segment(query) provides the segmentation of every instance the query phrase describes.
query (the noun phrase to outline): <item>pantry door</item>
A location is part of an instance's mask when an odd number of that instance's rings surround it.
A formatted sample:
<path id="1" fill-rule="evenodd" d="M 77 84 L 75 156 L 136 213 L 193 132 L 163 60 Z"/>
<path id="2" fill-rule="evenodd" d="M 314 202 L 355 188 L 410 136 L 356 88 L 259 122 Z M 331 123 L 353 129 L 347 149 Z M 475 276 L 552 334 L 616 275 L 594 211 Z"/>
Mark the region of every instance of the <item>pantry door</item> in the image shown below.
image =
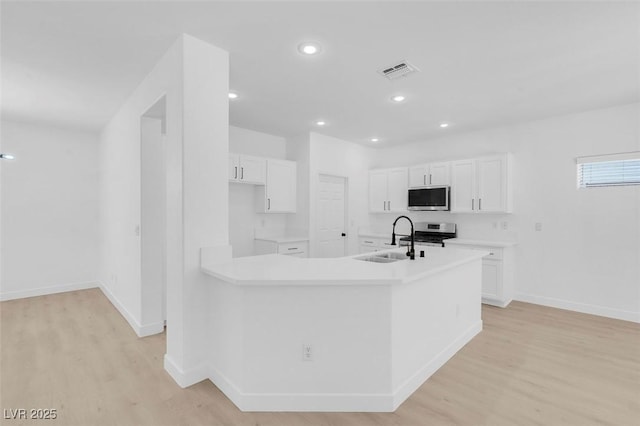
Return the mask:
<path id="1" fill-rule="evenodd" d="M 346 178 L 342 177 L 327 175 L 319 175 L 318 196 L 317 228 L 318 242 L 318 257 L 341 257 L 346 255 L 346 246 L 347 242 L 346 227 L 346 186 L 347 182 Z"/>

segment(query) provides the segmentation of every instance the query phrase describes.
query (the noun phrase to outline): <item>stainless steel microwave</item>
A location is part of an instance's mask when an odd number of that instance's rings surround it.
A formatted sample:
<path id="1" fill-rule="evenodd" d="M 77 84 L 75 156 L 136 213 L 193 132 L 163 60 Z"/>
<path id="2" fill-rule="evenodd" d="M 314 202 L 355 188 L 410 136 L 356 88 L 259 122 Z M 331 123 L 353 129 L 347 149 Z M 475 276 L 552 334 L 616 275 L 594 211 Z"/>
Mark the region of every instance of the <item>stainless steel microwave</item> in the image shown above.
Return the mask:
<path id="1" fill-rule="evenodd" d="M 437 211 L 446 211 L 450 210 L 450 186 L 427 186 L 423 187 L 419 187 L 408 189 L 408 210 Z"/>

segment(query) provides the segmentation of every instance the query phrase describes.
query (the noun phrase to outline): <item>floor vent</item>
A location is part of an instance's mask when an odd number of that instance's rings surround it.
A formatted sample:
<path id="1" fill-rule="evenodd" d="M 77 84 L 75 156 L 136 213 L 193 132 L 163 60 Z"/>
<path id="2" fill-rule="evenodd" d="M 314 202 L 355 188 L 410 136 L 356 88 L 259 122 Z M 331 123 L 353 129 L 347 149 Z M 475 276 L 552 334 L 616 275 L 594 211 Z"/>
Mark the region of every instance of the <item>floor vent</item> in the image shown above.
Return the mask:
<path id="1" fill-rule="evenodd" d="M 402 77 L 404 77 L 415 72 L 421 71 L 418 68 L 411 64 L 407 61 L 402 61 L 395 64 L 378 70 L 378 73 L 388 79 L 393 80 Z"/>

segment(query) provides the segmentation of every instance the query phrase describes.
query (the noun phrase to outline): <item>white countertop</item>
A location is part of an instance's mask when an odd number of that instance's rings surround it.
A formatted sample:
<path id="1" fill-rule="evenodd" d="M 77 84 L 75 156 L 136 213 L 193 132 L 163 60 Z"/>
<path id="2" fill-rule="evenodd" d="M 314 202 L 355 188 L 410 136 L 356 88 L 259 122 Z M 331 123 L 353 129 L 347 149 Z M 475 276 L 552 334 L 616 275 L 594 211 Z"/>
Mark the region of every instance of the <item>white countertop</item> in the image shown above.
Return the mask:
<path id="1" fill-rule="evenodd" d="M 391 263 L 376 263 L 354 259 L 365 255 L 337 258 L 300 258 L 276 254 L 236 258 L 221 263 L 201 264 L 202 271 L 227 282 L 240 285 L 389 285 L 407 283 L 479 259 L 488 254 L 484 251 L 420 246 L 416 246 L 416 260 L 403 260 Z M 381 252 L 405 252 L 404 247 Z M 426 258 L 419 258 L 420 250 L 425 250 Z"/>
<path id="2" fill-rule="evenodd" d="M 518 243 L 512 242 L 501 241 L 489 240 L 467 239 L 461 238 L 452 238 L 444 240 L 445 245 L 470 245 L 488 247 L 492 247 L 501 248 L 510 247 L 515 245 Z"/>

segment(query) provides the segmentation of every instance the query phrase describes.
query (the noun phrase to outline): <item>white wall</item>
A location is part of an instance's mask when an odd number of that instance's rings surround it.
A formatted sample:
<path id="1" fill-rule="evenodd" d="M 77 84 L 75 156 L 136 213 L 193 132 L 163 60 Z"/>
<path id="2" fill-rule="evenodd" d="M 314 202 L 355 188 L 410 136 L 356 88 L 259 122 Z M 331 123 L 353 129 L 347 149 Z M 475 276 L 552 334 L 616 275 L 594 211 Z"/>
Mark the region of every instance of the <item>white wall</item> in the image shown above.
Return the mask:
<path id="1" fill-rule="evenodd" d="M 514 213 L 509 215 L 481 215 L 421 212 L 408 214 L 416 221 L 450 221 L 458 224 L 460 237 L 517 241 L 516 280 L 516 299 L 631 320 L 640 321 L 640 186 L 583 189 L 577 190 L 575 158 L 581 156 L 640 150 L 639 125 L 640 105 L 633 104 L 616 107 L 563 116 L 522 124 L 445 137 L 436 140 L 375 151 L 373 162 L 376 167 L 385 167 L 416 164 L 423 162 L 472 157 L 494 152 L 512 152 L 514 160 Z M 390 231 L 393 215 L 371 215 L 372 228 Z M 534 231 L 536 221 L 542 224 L 542 232 Z M 507 231 L 500 229 L 503 221 L 508 225 Z"/>
<path id="2" fill-rule="evenodd" d="M 359 227 L 367 227 L 369 223 L 368 206 L 368 172 L 370 165 L 371 149 L 346 141 L 315 133 L 310 133 L 309 174 L 309 229 L 311 258 L 318 253 L 316 230 L 317 221 L 316 216 L 316 199 L 320 174 L 339 176 L 347 178 L 348 218 L 347 222 L 348 254 L 358 254 L 358 240 L 357 233 Z"/>
<path id="3" fill-rule="evenodd" d="M 207 372 L 203 370 L 206 344 L 203 338 L 208 287 L 207 278 L 200 271 L 201 249 L 217 251 L 222 254 L 230 252 L 228 245 L 228 53 L 184 34 L 179 38 L 121 107 L 103 131 L 101 141 L 103 215 L 102 222 L 104 249 L 102 272 L 105 290 L 112 301 L 139 334 L 155 331 L 155 324 L 142 324 L 144 302 L 141 298 L 140 265 L 140 240 L 135 230 L 140 223 L 140 118 L 160 97 L 166 96 L 167 113 L 166 130 L 167 270 L 167 352 L 164 366 L 178 383 L 185 386 L 206 378 Z"/>
<path id="4" fill-rule="evenodd" d="M 0 186 L 2 202 L 1 253 L 0 300 L 39 295 L 97 286 L 98 275 L 99 239 L 97 224 L 99 207 L 98 192 L 98 155 L 99 141 L 97 135 L 88 133 L 45 126 L 3 121 L 1 129 L 2 149 L 18 158 L 14 161 L 0 160 Z"/>
<path id="5" fill-rule="evenodd" d="M 234 257 L 250 256 L 254 254 L 254 240 L 256 230 L 275 233 L 285 233 L 290 214 L 273 214 L 257 213 L 257 207 L 255 203 L 255 186 L 241 183 L 229 183 L 229 240 L 232 247 Z M 237 127 L 229 126 L 229 152 L 271 158 L 286 159 L 286 140 L 280 137 Z"/>

